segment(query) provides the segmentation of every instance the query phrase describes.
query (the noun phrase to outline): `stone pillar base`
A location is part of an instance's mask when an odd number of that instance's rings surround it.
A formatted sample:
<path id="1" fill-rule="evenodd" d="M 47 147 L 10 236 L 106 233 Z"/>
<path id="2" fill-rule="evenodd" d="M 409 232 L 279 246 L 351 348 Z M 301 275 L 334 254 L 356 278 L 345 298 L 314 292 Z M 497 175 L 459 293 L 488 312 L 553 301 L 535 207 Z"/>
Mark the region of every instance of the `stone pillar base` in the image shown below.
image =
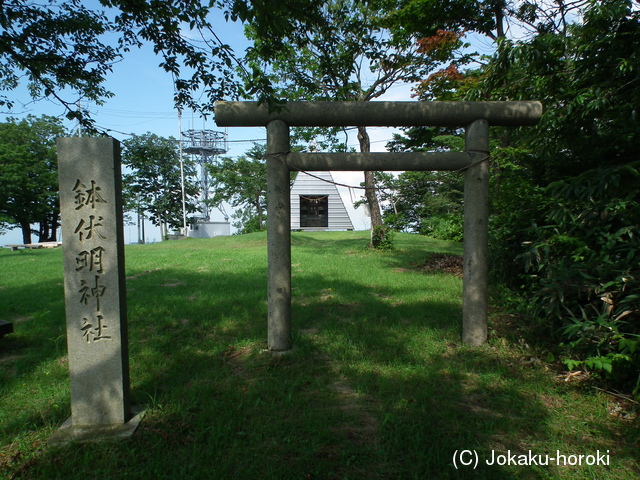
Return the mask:
<path id="1" fill-rule="evenodd" d="M 108 425 L 82 426 L 73 426 L 71 417 L 65 421 L 63 425 L 57 430 L 53 434 L 48 441 L 48 445 L 59 446 L 76 442 L 82 443 L 108 441 L 122 439 L 132 436 L 143 418 L 145 411 L 139 406 L 132 406 L 132 418 L 124 424 Z"/>

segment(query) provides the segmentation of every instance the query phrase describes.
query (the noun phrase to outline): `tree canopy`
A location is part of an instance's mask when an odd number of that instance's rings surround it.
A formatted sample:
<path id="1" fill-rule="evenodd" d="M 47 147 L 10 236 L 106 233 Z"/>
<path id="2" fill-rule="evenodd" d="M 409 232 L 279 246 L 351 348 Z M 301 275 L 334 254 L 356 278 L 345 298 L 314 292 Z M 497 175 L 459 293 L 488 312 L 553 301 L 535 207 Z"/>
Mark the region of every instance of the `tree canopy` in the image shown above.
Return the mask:
<path id="1" fill-rule="evenodd" d="M 266 192 L 267 188 L 266 169 L 266 146 L 255 144 L 245 155 L 234 159 L 227 157 L 222 157 L 215 163 L 207 165 L 213 192 L 211 203 L 217 205 L 226 202 L 239 209 L 234 215 L 239 221 L 233 225 L 243 233 L 265 229 L 266 209 Z"/>
<path id="2" fill-rule="evenodd" d="M 263 71 L 263 76 L 271 80 L 277 96 L 290 100 L 370 101 L 381 97 L 394 85 L 419 81 L 437 64 L 439 60 L 418 50 L 413 36 L 393 35 L 382 23 L 385 12 L 374 2 L 362 2 L 347 0 L 333 0 L 325 3 L 321 11 L 322 21 L 309 26 L 304 32 L 295 32 L 287 37 L 287 43 L 276 48 L 271 38 L 262 36 L 258 30 L 251 26 L 247 27 L 247 34 L 254 44 L 247 53 L 254 70 Z M 370 208 L 372 229 L 382 226 L 379 203 L 376 194 L 373 172 L 366 172 L 364 181 L 366 201 Z M 356 129 L 361 153 L 370 151 L 370 140 L 366 127 L 360 126 Z M 302 135 L 307 141 L 319 133 L 333 137 L 338 131 L 323 129 L 309 129 Z"/>
<path id="3" fill-rule="evenodd" d="M 165 138 L 149 133 L 142 135 L 135 135 L 123 141 L 124 149 L 122 154 L 124 166 L 128 167 L 129 171 L 123 175 L 123 187 L 125 202 L 128 209 L 137 212 L 144 212 L 156 226 L 161 227 L 163 237 L 167 234 L 169 228 L 177 230 L 183 226 L 183 212 L 181 180 L 184 176 L 185 214 L 196 212 L 195 199 L 199 191 L 195 179 L 195 167 L 189 159 L 183 159 L 183 174 L 181 175 L 178 143 L 173 137 Z"/>
<path id="4" fill-rule="evenodd" d="M 256 143 L 244 155 L 237 158 L 223 157 L 212 163 L 207 165 L 212 191 L 210 202 L 212 206 L 217 206 L 225 202 L 237 209 L 231 216 L 237 220 L 233 225 L 241 233 L 249 233 L 266 229 L 267 214 L 266 209 L 267 188 L 266 145 Z"/>
<path id="5" fill-rule="evenodd" d="M 175 104 L 209 114 L 216 100 L 236 97 L 238 93 L 238 75 L 252 77 L 251 73 L 243 69 L 237 70 L 239 62 L 231 47 L 223 42 L 224 32 L 215 32 L 213 17 L 223 17 L 230 21 L 250 22 L 261 36 L 273 39 L 274 50 L 282 45 L 282 39 L 318 21 L 321 2 L 314 0 L 283 0 L 278 2 L 231 0 L 200 2 L 181 0 L 169 2 L 133 2 L 125 0 L 100 0 L 90 8 L 81 0 L 53 0 L 39 3 L 22 0 L 7 0 L 0 9 L 0 92 L 12 92 L 25 78 L 33 98 L 53 98 L 64 107 L 68 118 L 79 120 L 88 130 L 94 127 L 90 113 L 79 108 L 78 99 L 87 99 L 99 104 L 112 95 L 104 84 L 113 67 L 128 51 L 149 43 L 160 59 L 159 67 L 172 76 L 175 84 Z M 265 100 L 273 100 L 269 81 L 254 75 L 251 81 L 251 93 Z M 1 93 L 0 106 L 13 107 L 15 102 L 9 93 Z"/>
<path id="6" fill-rule="evenodd" d="M 46 116 L 29 116 L 22 120 L 11 118 L 0 124 L 0 220 L 11 226 L 17 226 L 22 229 L 23 243 L 31 244 L 32 224 L 40 223 L 39 241 L 55 240 L 59 217 L 57 166 L 55 139 L 65 132 L 58 118 Z"/>

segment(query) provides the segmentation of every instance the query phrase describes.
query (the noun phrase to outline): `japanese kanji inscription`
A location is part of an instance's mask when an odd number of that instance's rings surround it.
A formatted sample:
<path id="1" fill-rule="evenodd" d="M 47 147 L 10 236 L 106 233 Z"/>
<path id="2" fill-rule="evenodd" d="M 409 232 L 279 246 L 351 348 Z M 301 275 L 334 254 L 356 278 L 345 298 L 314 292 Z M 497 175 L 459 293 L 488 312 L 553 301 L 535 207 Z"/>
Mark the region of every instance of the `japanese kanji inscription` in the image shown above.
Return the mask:
<path id="1" fill-rule="evenodd" d="M 72 425 L 81 427 L 122 425 L 130 419 L 127 329 L 124 272 L 124 247 L 121 196 L 120 149 L 118 141 L 107 138 L 60 138 L 58 142 L 59 177 L 65 275 L 65 297 L 71 394 Z"/>

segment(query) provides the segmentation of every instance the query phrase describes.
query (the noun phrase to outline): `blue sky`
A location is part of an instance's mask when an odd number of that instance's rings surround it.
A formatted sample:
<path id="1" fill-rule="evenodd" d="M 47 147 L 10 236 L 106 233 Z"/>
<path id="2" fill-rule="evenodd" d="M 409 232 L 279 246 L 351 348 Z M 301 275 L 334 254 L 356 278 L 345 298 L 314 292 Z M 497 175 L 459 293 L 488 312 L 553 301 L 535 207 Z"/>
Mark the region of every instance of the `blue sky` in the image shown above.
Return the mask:
<path id="1" fill-rule="evenodd" d="M 89 103 L 82 106 L 90 111 L 98 126 L 109 131 L 112 136 L 121 141 L 131 134 L 142 134 L 149 132 L 162 136 L 179 138 L 178 115 L 173 103 L 173 83 L 171 77 L 158 66 L 160 60 L 148 45 L 140 49 L 129 52 L 122 61 L 116 64 L 105 85 L 115 95 L 100 106 Z M 241 155 L 252 146 L 251 140 L 261 140 L 266 138 L 265 128 L 218 128 L 212 117 L 204 119 L 186 110 L 182 116 L 181 126 L 183 131 L 190 129 L 209 129 L 227 132 L 229 143 L 228 157 Z M 25 88 L 21 88 L 11 93 L 17 104 L 12 112 L 0 111 L 0 119 L 7 116 L 22 117 L 30 114 L 38 116 L 44 114 L 64 117 L 64 108 L 48 100 L 32 102 Z M 244 37 L 240 24 L 226 23 L 221 15 L 216 31 L 221 40 L 231 46 L 240 57 L 248 44 Z M 353 209 L 352 198 L 358 200 L 360 192 L 340 187 L 339 191 L 348 210 L 355 228 L 361 230 L 369 228 L 369 221 L 362 208 Z M 391 139 L 393 130 L 384 128 L 370 129 L 373 151 L 383 151 L 387 141 Z M 403 101 L 412 100 L 410 86 L 400 85 L 394 87 L 380 100 Z M 363 179 L 362 172 L 333 172 L 334 180 L 339 183 L 358 186 Z M 0 236 L 0 245 L 11 243 L 22 243 L 19 228 Z M 159 229 L 148 225 L 147 241 L 160 241 Z M 125 242 L 137 242 L 137 231 L 129 227 L 125 233 Z M 222 221 L 222 214 L 214 212 L 212 221 Z M 357 143 L 355 135 L 350 135 L 350 144 L 356 147 Z M 67 129 L 75 129 L 76 125 L 66 122 Z"/>

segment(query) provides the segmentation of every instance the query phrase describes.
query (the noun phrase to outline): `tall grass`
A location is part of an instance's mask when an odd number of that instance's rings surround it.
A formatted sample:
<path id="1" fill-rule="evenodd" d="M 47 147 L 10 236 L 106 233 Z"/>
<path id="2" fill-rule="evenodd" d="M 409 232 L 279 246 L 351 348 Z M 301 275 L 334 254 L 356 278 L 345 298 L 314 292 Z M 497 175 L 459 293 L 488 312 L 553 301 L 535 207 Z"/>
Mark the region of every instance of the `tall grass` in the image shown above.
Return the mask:
<path id="1" fill-rule="evenodd" d="M 428 273 L 418 267 L 432 253 L 461 254 L 461 245 L 398 234 L 395 251 L 378 252 L 365 249 L 367 232 L 292 233 L 294 351 L 277 355 L 266 352 L 266 236 L 259 234 L 126 247 L 126 254 L 132 396 L 147 412 L 134 437 L 114 443 L 47 446 L 47 439 L 70 414 L 62 278 L 61 251 L 0 252 L 0 318 L 14 322 L 15 333 L 0 340 L 0 478 L 54 479 L 186 479 L 406 479 L 491 478 L 626 479 L 638 476 L 636 422 L 611 415 L 612 398 L 561 379 L 515 337 L 493 333 L 490 343 L 478 349 L 460 344 L 461 279 L 447 273 Z M 495 453 L 592 454 L 609 450 L 609 466 L 488 466 L 481 461 L 477 470 L 452 466 L 455 450 L 476 450 L 481 460 Z"/>

